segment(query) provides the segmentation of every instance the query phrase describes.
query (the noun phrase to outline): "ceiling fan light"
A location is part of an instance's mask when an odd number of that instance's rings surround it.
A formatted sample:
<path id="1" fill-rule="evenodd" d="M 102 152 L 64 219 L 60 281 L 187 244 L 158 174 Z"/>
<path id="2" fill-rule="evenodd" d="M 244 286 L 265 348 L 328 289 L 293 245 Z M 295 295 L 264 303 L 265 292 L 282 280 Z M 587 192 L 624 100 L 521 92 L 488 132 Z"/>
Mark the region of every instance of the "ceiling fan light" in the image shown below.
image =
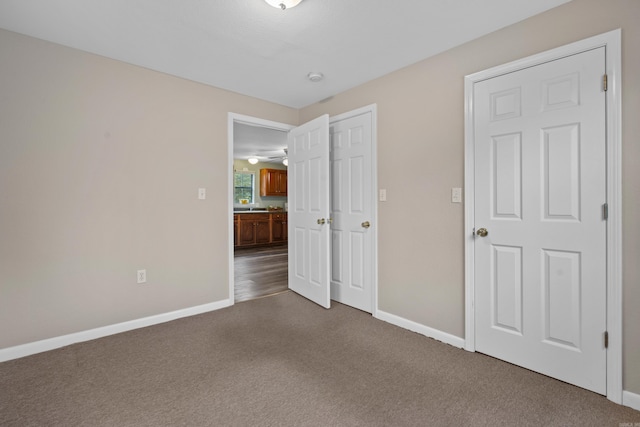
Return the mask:
<path id="1" fill-rule="evenodd" d="M 297 6 L 301 1 L 302 0 L 265 0 L 268 4 L 272 6 L 280 9 L 283 10 Z"/>
<path id="2" fill-rule="evenodd" d="M 256 158 L 254 157 L 252 157 L 248 159 L 248 162 L 253 165 L 257 164 L 259 160 Z"/>

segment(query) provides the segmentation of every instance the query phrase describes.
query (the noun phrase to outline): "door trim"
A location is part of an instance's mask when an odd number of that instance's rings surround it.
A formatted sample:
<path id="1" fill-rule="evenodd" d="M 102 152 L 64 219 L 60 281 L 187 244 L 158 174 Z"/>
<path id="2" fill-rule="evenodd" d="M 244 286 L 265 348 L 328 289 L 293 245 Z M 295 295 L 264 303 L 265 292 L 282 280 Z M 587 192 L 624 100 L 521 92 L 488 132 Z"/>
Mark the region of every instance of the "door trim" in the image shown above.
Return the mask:
<path id="1" fill-rule="evenodd" d="M 609 335 L 609 346 L 607 352 L 606 372 L 607 378 L 607 399 L 622 405 L 622 241 L 621 188 L 622 182 L 621 163 L 621 29 L 612 31 L 525 58 L 465 76 L 465 268 L 465 350 L 475 352 L 475 314 L 474 251 L 473 236 L 475 208 L 474 155 L 474 103 L 473 94 L 474 84 L 492 78 L 597 48 L 605 47 L 605 59 L 608 78 L 608 90 L 606 94 L 607 160 L 607 202 L 610 209 L 607 224 L 607 328 Z"/>
<path id="2" fill-rule="evenodd" d="M 377 172 L 378 168 L 377 155 L 377 104 L 372 104 L 343 113 L 329 118 L 329 126 L 336 122 L 352 118 L 361 115 L 371 113 L 371 151 L 372 181 L 371 196 L 372 204 L 371 223 L 374 225 L 371 230 L 373 234 L 372 239 L 372 311 L 371 313 L 373 317 L 377 317 L 378 311 L 378 217 L 378 185 Z"/>
<path id="3" fill-rule="evenodd" d="M 230 112 L 228 113 L 227 128 L 228 132 L 227 161 L 228 166 L 227 173 L 228 180 L 227 185 L 228 196 L 227 194 L 228 207 L 234 207 L 233 178 L 233 173 L 234 123 L 242 123 L 287 132 L 296 126 Z M 229 305 L 234 305 L 235 301 L 234 290 L 235 286 L 234 273 L 234 240 L 233 231 L 234 227 L 233 220 L 233 209 L 228 209 L 228 222 L 227 226 L 228 232 L 228 266 L 229 288 Z"/>

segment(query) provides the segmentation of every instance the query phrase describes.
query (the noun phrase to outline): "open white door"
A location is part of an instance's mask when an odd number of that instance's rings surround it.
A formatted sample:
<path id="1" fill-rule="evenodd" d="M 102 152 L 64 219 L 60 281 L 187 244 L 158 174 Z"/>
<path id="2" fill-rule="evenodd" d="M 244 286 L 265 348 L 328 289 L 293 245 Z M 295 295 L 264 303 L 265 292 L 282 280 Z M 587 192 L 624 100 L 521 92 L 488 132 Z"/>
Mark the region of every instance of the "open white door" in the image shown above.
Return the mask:
<path id="1" fill-rule="evenodd" d="M 290 289 L 326 308 L 330 308 L 330 248 L 329 244 L 330 230 L 329 218 L 330 214 L 329 141 L 329 115 L 324 115 L 289 131 L 288 140 L 288 190 L 289 264 L 288 285 Z"/>

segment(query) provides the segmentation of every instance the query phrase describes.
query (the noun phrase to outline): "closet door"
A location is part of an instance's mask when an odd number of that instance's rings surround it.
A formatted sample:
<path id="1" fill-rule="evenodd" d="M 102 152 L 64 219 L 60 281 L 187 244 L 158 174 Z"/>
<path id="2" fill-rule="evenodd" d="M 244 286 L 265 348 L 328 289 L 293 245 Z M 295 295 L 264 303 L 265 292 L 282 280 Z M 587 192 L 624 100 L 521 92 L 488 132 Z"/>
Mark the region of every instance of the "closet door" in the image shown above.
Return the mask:
<path id="1" fill-rule="evenodd" d="M 330 308 L 330 222 L 329 135 L 329 115 L 324 115 L 301 126 L 291 130 L 288 137 L 288 196 L 289 210 L 288 214 L 289 234 L 289 273 L 288 280 L 290 289 L 326 308 Z"/>

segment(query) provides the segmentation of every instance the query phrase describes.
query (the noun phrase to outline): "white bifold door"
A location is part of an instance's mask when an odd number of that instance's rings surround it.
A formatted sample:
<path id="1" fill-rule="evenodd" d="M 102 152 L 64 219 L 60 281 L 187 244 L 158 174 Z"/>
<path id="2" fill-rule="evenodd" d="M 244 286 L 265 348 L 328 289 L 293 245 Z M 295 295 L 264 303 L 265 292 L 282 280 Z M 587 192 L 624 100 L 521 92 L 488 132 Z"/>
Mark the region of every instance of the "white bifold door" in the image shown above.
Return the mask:
<path id="1" fill-rule="evenodd" d="M 606 394 L 606 350 L 604 340 L 606 328 L 606 220 L 603 214 L 603 205 L 606 201 L 606 163 L 605 94 L 602 83 L 605 70 L 605 48 L 599 48 L 479 82 L 474 85 L 475 251 L 475 306 L 476 350 L 602 394 Z"/>

